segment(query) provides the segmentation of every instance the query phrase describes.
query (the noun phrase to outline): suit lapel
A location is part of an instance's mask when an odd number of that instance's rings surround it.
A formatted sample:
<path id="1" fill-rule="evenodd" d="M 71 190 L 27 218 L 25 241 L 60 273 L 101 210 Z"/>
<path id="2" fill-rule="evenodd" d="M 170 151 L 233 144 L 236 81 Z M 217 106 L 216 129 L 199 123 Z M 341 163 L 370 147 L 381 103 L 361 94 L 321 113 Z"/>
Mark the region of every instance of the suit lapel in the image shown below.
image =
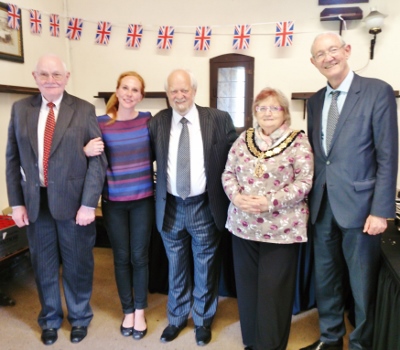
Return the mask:
<path id="1" fill-rule="evenodd" d="M 166 115 L 162 116 L 160 119 L 160 127 L 162 131 L 163 132 L 157 134 L 160 135 L 160 140 L 157 140 L 157 142 L 160 146 L 160 148 L 162 152 L 162 158 L 163 162 L 165 165 L 165 171 L 167 171 L 168 157 L 171 128 L 172 118 L 172 110 L 173 109 L 169 108 L 166 113 Z"/>
<path id="2" fill-rule="evenodd" d="M 347 94 L 346 99 L 341 112 L 332 140 L 331 145 L 331 149 L 333 148 L 334 144 L 344 125 L 346 121 L 351 114 L 354 107 L 357 103 L 360 95 L 360 89 L 361 89 L 359 77 L 355 74 L 349 90 Z"/>
<path id="3" fill-rule="evenodd" d="M 73 105 L 74 101 L 67 92 L 64 92 L 63 98 L 61 102 L 53 137 L 50 155 L 55 151 L 61 141 L 64 134 L 66 130 L 70 124 L 73 117 L 74 111 Z"/>
<path id="4" fill-rule="evenodd" d="M 213 145 L 213 123 L 211 118 L 207 109 L 196 105 L 197 110 L 198 108 L 199 116 L 199 120 L 201 129 L 203 144 L 204 159 L 204 163 L 206 168 L 209 163 L 209 157 L 212 145 Z"/>
<path id="5" fill-rule="evenodd" d="M 29 135 L 31 146 L 37 158 L 38 158 L 38 123 L 42 99 L 41 95 L 39 93 L 33 100 L 30 106 L 27 107 L 26 116 L 28 128 Z"/>

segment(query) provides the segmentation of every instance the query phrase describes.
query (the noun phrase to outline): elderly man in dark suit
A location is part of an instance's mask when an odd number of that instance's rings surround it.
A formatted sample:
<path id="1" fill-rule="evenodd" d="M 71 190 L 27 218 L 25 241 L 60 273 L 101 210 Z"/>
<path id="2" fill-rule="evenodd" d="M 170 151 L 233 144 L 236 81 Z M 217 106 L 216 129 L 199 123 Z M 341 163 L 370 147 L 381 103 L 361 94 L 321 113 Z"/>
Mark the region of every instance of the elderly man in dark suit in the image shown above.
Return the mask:
<path id="1" fill-rule="evenodd" d="M 51 345 L 57 340 L 57 330 L 62 325 L 63 315 L 59 284 L 59 269 L 62 261 L 62 278 L 68 313 L 68 320 L 72 326 L 71 342 L 78 343 L 87 335 L 87 328 L 93 316 L 89 301 L 91 296 L 94 264 L 92 251 L 95 241 L 95 210 L 104 182 L 106 165 L 105 155 L 87 158 L 82 149 L 90 139 L 101 136 L 93 106 L 87 102 L 70 95 L 64 91 L 70 75 L 61 59 L 54 55 L 45 55 L 39 59 L 33 75 L 41 94 L 20 100 L 13 105 L 8 134 L 8 141 L 6 153 L 6 175 L 9 204 L 13 209 L 12 216 L 18 227 L 26 226 L 32 263 L 41 305 L 38 321 L 42 331 L 41 339 L 44 344 Z"/>
<path id="2" fill-rule="evenodd" d="M 157 164 L 156 205 L 156 222 L 164 243 L 169 263 L 169 289 L 167 310 L 169 323 L 161 335 L 161 342 L 173 341 L 187 324 L 188 316 L 191 310 L 195 328 L 195 337 L 198 345 L 206 345 L 211 339 L 211 325 L 217 308 L 219 264 L 219 256 L 218 249 L 222 231 L 225 226 L 229 201 L 222 188 L 221 179 L 229 149 L 237 136 L 230 115 L 226 112 L 215 109 L 197 106 L 194 102 L 197 86 L 196 80 L 191 72 L 184 70 L 175 70 L 168 77 L 165 88 L 171 107 L 158 113 L 149 123 L 151 141 Z M 194 284 L 191 275 L 190 254 L 193 254 L 194 268 Z"/>
<path id="3" fill-rule="evenodd" d="M 348 271 L 351 289 L 355 302 L 355 328 L 349 338 L 349 349 L 372 349 L 373 325 L 380 252 L 380 235 L 387 228 L 387 218 L 394 217 L 398 158 L 397 108 L 392 87 L 380 80 L 361 77 L 350 70 L 347 60 L 352 49 L 337 33 L 324 33 L 317 36 L 313 42 L 311 63 L 329 80 L 327 86 L 316 93 L 308 102 L 308 136 L 314 152 L 315 166 L 313 189 L 309 197 L 314 242 L 316 291 L 321 336 L 318 341 L 302 350 L 343 349 L 342 337 L 346 334 L 344 319 L 343 280 Z"/>

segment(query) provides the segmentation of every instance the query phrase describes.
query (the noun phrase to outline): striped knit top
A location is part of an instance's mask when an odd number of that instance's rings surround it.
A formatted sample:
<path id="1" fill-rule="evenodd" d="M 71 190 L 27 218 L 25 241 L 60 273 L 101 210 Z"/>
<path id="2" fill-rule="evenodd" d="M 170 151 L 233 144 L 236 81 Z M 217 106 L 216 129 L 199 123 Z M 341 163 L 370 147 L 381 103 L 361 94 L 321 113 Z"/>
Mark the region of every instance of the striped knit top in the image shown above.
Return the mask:
<path id="1" fill-rule="evenodd" d="M 105 148 L 108 164 L 106 179 L 102 197 L 112 201 L 129 201 L 142 199 L 153 195 L 153 187 L 152 166 L 149 134 L 147 125 L 152 116 L 149 112 L 139 112 L 139 114 L 135 119 L 123 121 L 116 120 L 113 124 L 106 125 L 112 119 L 107 115 L 98 116 L 98 123 L 100 127 Z"/>

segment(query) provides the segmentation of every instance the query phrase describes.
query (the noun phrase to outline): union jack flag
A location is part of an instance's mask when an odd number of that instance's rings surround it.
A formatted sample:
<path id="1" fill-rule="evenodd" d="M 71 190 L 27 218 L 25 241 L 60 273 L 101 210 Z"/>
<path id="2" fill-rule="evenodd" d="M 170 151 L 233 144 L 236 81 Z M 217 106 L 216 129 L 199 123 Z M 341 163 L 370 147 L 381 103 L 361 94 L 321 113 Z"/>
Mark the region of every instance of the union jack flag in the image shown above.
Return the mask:
<path id="1" fill-rule="evenodd" d="M 170 49 L 172 46 L 173 39 L 174 33 L 174 27 L 172 26 L 160 26 L 158 34 L 157 44 L 157 48 L 162 49 Z"/>
<path id="2" fill-rule="evenodd" d="M 39 34 L 42 32 L 41 13 L 37 10 L 30 10 L 30 30 L 32 34 Z"/>
<path id="3" fill-rule="evenodd" d="M 248 48 L 250 43 L 251 25 L 236 25 L 234 31 L 233 45 L 233 49 L 239 50 L 246 49 Z"/>
<path id="4" fill-rule="evenodd" d="M 9 4 L 8 5 L 8 19 L 7 17 L 8 22 L 8 26 L 13 29 L 19 30 L 20 29 L 21 17 L 21 11 L 18 7 L 17 5 Z"/>
<path id="5" fill-rule="evenodd" d="M 70 40 L 80 40 L 81 35 L 82 33 L 83 23 L 82 19 L 71 17 L 69 20 L 67 29 L 66 33 L 66 37 Z"/>
<path id="6" fill-rule="evenodd" d="M 51 36 L 55 37 L 59 37 L 60 31 L 60 26 L 59 15 L 55 14 L 51 14 L 50 17 L 50 32 Z"/>
<path id="7" fill-rule="evenodd" d="M 196 29 L 196 33 L 194 43 L 194 49 L 196 50 L 205 51 L 210 49 L 210 43 L 211 39 L 212 31 L 211 27 L 207 26 L 198 26 Z"/>
<path id="8" fill-rule="evenodd" d="M 285 22 L 278 22 L 277 21 L 276 26 L 275 48 L 276 47 L 292 46 L 294 27 L 294 22 L 292 21 L 289 21 Z"/>
<path id="9" fill-rule="evenodd" d="M 112 26 L 110 22 L 99 21 L 98 23 L 96 35 L 95 39 L 95 43 L 103 45 L 107 45 L 109 43 L 111 32 Z"/>
<path id="10" fill-rule="evenodd" d="M 142 38 L 143 30 L 143 25 L 131 24 L 128 26 L 128 30 L 126 40 L 126 45 L 127 47 L 140 48 Z"/>

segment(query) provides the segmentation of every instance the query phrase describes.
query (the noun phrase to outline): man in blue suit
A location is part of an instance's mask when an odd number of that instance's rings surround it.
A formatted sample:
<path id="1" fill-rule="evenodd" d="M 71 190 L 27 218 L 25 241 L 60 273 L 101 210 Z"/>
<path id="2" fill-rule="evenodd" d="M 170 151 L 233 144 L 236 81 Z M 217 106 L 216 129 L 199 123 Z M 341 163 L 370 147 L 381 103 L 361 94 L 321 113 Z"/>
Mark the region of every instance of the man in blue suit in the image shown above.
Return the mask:
<path id="1" fill-rule="evenodd" d="M 211 326 L 217 307 L 219 264 L 219 255 L 218 250 L 222 232 L 225 226 L 229 201 L 223 190 L 221 178 L 230 148 L 237 136 L 229 113 L 212 108 L 200 107 L 194 103 L 197 87 L 196 79 L 191 72 L 184 70 L 175 70 L 168 77 L 165 87 L 171 107 L 159 112 L 149 123 L 151 142 L 157 163 L 156 204 L 156 217 L 157 227 L 162 237 L 169 263 L 168 325 L 161 335 L 161 342 L 173 341 L 187 324 L 188 316 L 191 310 L 195 328 L 196 343 L 201 346 L 208 344 L 211 339 Z M 184 128 L 183 121 L 188 125 L 190 160 L 179 167 L 178 151 L 181 135 Z M 183 195 L 180 191 L 179 175 L 183 172 L 187 164 L 190 169 L 188 195 Z M 194 282 L 192 280 L 190 264 L 192 254 L 194 265 Z"/>
<path id="2" fill-rule="evenodd" d="M 316 93 L 308 102 L 308 136 L 314 152 L 315 167 L 313 188 L 309 196 L 315 260 L 315 285 L 321 335 L 319 341 L 300 350 L 337 350 L 343 348 L 343 337 L 346 332 L 344 321 L 343 280 L 348 270 L 351 290 L 355 301 L 355 328 L 349 338 L 349 349 L 372 349 L 374 314 L 380 253 L 380 235 L 387 227 L 387 219 L 395 216 L 395 200 L 398 160 L 397 107 L 392 87 L 380 80 L 361 77 L 350 70 L 348 63 L 352 48 L 337 34 L 328 32 L 318 35 L 313 42 L 311 62 L 328 80 L 327 86 Z M 328 137 L 331 114 L 329 111 L 334 91 L 338 91 L 337 106 L 339 117 L 332 138 Z"/>
<path id="3" fill-rule="evenodd" d="M 89 302 L 91 296 L 94 264 L 92 251 L 95 241 L 95 208 L 102 190 L 107 165 L 105 155 L 87 158 L 82 150 L 88 141 L 101 135 L 93 105 L 69 94 L 64 90 L 70 75 L 61 59 L 54 55 L 45 55 L 39 59 L 33 76 L 40 91 L 40 94 L 17 101 L 13 106 L 9 125 L 6 155 L 6 178 L 9 203 L 13 210 L 12 217 L 18 227 L 26 226 L 32 264 L 41 305 L 38 321 L 42 331 L 41 340 L 46 345 L 51 345 L 58 339 L 57 331 L 63 322 L 63 314 L 59 281 L 59 269 L 62 261 L 62 278 L 68 314 L 68 320 L 72 326 L 70 341 L 78 344 L 86 335 L 88 326 L 93 316 Z M 53 119 L 55 123 L 53 136 L 48 137 L 46 122 Z M 44 160 L 47 153 L 49 162 Z M 51 143 L 51 148 L 45 146 Z"/>

